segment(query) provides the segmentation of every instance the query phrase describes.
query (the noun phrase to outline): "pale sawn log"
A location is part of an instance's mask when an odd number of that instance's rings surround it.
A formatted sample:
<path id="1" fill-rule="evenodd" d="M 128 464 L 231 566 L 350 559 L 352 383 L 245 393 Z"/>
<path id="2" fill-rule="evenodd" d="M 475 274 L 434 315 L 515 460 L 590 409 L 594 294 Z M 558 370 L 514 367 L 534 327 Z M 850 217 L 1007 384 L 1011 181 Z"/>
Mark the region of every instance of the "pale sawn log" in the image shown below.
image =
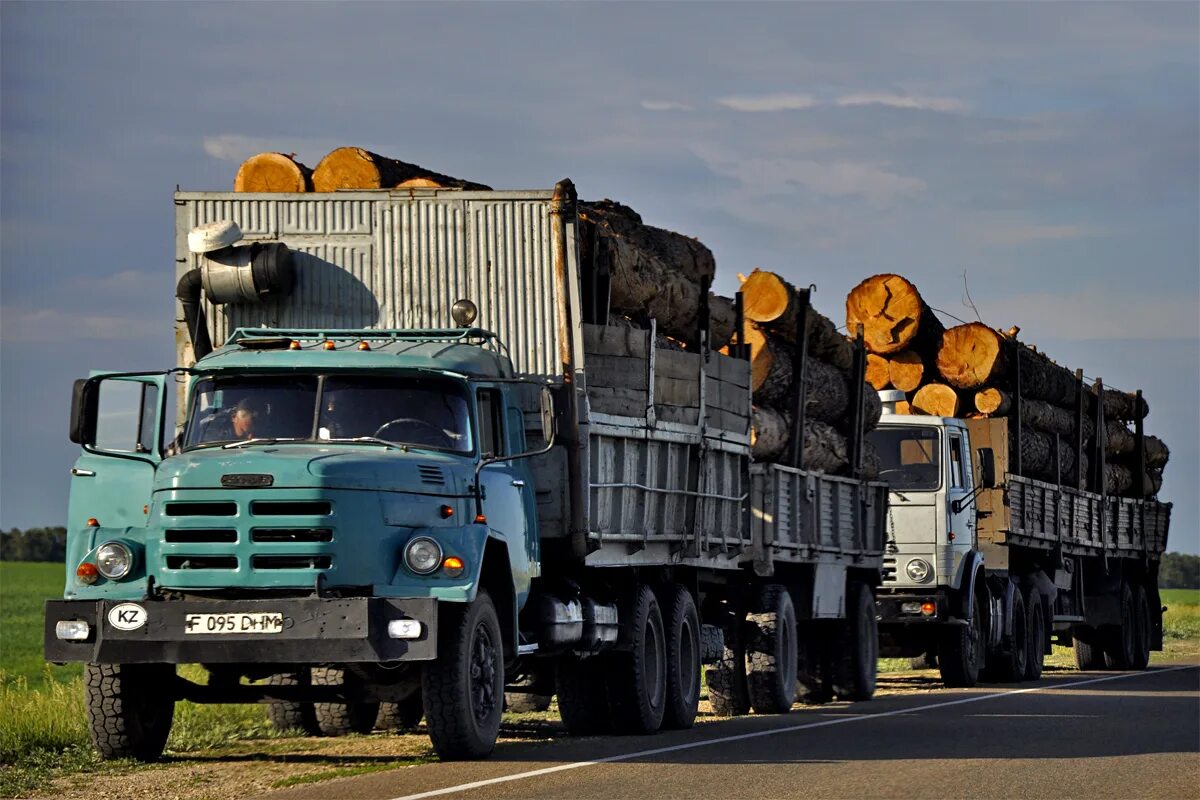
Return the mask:
<path id="1" fill-rule="evenodd" d="M 490 190 L 488 186 L 442 174 L 414 164 L 390 158 L 356 147 L 340 147 L 325 156 L 313 171 L 312 180 L 314 192 L 332 192 L 340 190 L 367 190 L 401 188 L 453 188 L 471 190 Z"/>
<path id="2" fill-rule="evenodd" d="M 926 383 L 917 391 L 909 402 L 914 413 L 942 417 L 952 417 L 957 416 L 959 405 L 959 397 L 954 388 L 942 383 Z"/>
<path id="3" fill-rule="evenodd" d="M 742 282 L 743 309 L 747 320 L 757 323 L 765 329 L 791 343 L 795 343 L 798 329 L 799 308 L 795 301 L 797 294 L 794 286 L 774 272 L 756 269 Z M 854 347 L 850 340 L 839 332 L 833 322 L 810 305 L 806 317 L 807 352 L 843 371 L 849 371 L 853 368 Z"/>
<path id="4" fill-rule="evenodd" d="M 271 152 L 266 152 L 250 156 L 240 166 L 235 177 L 234 192 L 287 193 L 303 193 L 312 191 L 312 169 L 294 159 L 294 155 Z"/>
<path id="5" fill-rule="evenodd" d="M 912 283 L 897 274 L 879 274 L 867 278 L 850 291 L 846 299 L 846 314 L 847 330 L 854 331 L 860 322 L 864 327 L 864 336 L 868 350 L 877 354 L 886 355 L 909 349 L 916 350 L 929 364 L 936 353 L 944 328 Z"/>
<path id="6" fill-rule="evenodd" d="M 907 392 L 914 391 L 919 388 L 926 372 L 924 362 L 920 355 L 910 349 L 895 354 L 887 358 L 890 383 L 894 388 Z"/>
<path id="7" fill-rule="evenodd" d="M 958 389 L 974 389 L 993 382 L 1002 375 L 1005 365 L 1005 341 L 1000 333 L 979 322 L 972 322 L 948 328 L 942 336 L 936 360 L 937 368 L 945 382 Z"/>
<path id="8" fill-rule="evenodd" d="M 885 357 L 871 353 L 866 355 L 866 367 L 865 376 L 868 383 L 877 390 L 883 390 L 893 386 L 889 371 L 889 360 Z"/>
<path id="9" fill-rule="evenodd" d="M 994 387 L 987 387 L 976 392 L 974 402 L 975 408 L 978 412 L 987 416 L 1007 416 L 1011 407 L 1011 398 L 1008 393 Z"/>

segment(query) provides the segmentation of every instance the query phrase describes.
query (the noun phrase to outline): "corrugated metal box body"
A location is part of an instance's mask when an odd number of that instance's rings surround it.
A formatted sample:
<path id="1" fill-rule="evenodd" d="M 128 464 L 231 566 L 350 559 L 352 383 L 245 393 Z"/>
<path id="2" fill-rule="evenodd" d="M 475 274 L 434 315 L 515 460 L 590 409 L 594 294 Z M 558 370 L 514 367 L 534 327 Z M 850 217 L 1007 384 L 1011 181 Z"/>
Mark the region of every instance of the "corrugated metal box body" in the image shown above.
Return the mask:
<path id="1" fill-rule="evenodd" d="M 756 552 L 756 567 L 762 572 L 772 564 L 833 562 L 878 569 L 882 566 L 887 506 L 887 485 L 879 482 L 864 482 L 795 469 L 777 464 L 756 464 L 751 469 L 751 532 Z"/>
<path id="2" fill-rule="evenodd" d="M 238 223 L 247 241 L 282 241 L 296 252 L 297 283 L 291 297 L 256 305 L 205 306 L 213 342 L 218 346 L 238 327 L 335 328 L 453 328 L 449 312 L 454 301 L 467 296 L 481 309 L 477 326 L 496 332 L 509 349 L 516 370 L 532 375 L 560 375 L 551 201 L 553 192 L 456 192 L 431 190 L 425 193 L 352 192 L 327 194 L 176 193 L 177 278 L 200 263 L 187 249 L 186 234 L 196 225 L 227 219 Z M 177 321 L 178 362 L 190 363 L 191 353 L 182 321 Z M 573 230 L 567 237 L 570 265 L 575 266 Z"/>

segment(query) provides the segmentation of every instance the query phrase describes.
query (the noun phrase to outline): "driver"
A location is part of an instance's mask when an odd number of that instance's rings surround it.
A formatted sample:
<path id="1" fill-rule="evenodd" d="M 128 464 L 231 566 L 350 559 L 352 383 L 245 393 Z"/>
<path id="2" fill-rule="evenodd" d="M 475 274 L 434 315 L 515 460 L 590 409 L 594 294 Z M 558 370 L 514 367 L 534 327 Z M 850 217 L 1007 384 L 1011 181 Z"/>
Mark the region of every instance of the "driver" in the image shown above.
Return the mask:
<path id="1" fill-rule="evenodd" d="M 247 395 L 229 410 L 216 413 L 205 429 L 204 439 L 208 441 L 237 440 L 247 440 L 255 438 L 256 428 L 260 428 L 260 417 L 264 412 L 263 404 L 257 399 Z"/>

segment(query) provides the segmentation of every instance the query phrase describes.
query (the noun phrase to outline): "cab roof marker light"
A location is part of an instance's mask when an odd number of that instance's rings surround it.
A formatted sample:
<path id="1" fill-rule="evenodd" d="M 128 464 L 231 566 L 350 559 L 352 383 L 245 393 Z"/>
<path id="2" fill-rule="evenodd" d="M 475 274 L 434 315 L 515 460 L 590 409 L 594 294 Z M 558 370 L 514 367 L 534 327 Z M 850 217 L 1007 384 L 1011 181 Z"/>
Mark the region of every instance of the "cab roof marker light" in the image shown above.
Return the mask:
<path id="1" fill-rule="evenodd" d="M 323 345 L 324 350 L 333 350 L 336 348 L 336 344 L 330 340 L 326 340 Z"/>

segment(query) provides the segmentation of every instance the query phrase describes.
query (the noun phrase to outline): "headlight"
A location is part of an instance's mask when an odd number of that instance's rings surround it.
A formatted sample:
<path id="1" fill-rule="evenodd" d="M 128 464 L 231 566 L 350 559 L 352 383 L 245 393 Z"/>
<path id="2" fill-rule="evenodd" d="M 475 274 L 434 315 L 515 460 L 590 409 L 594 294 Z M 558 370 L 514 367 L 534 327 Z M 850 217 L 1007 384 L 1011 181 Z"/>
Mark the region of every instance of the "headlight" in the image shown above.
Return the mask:
<path id="1" fill-rule="evenodd" d="M 918 558 L 909 561 L 906 567 L 906 572 L 909 578 L 915 582 L 920 583 L 925 582 L 929 577 L 931 573 L 931 566 L 927 561 Z"/>
<path id="2" fill-rule="evenodd" d="M 424 536 L 420 536 L 413 539 L 407 544 L 404 555 L 406 565 L 413 572 L 420 575 L 428 574 L 435 571 L 440 567 L 442 559 L 442 550 L 438 542 L 431 538 Z"/>
<path id="3" fill-rule="evenodd" d="M 131 572 L 133 565 L 133 555 L 129 547 L 120 542 L 113 542 L 104 543 L 96 550 L 96 565 L 101 575 L 110 580 L 117 580 L 126 576 Z"/>

